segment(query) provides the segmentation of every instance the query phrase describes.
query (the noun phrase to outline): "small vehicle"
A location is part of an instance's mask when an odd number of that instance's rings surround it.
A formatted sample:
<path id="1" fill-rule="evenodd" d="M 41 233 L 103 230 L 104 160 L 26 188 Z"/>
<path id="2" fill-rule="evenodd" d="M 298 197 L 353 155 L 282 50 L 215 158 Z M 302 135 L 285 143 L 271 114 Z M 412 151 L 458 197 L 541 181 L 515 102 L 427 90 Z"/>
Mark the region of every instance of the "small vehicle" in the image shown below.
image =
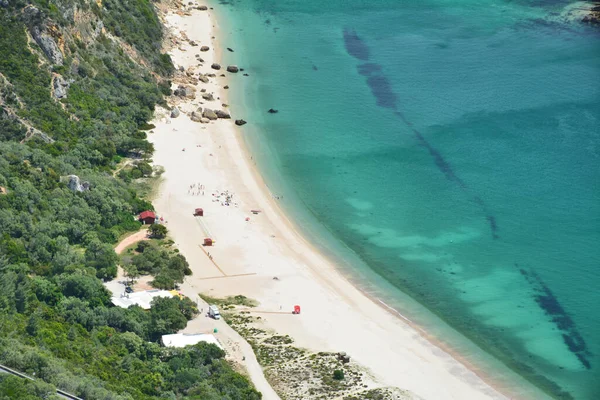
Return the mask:
<path id="1" fill-rule="evenodd" d="M 208 313 L 209 317 L 214 318 L 212 319 L 218 320 L 221 318 L 219 310 L 217 306 L 215 305 L 210 305 L 208 311 Z"/>
<path id="2" fill-rule="evenodd" d="M 126 286 L 125 288 L 125 292 L 128 293 L 133 293 L 134 291 L 130 286 Z"/>

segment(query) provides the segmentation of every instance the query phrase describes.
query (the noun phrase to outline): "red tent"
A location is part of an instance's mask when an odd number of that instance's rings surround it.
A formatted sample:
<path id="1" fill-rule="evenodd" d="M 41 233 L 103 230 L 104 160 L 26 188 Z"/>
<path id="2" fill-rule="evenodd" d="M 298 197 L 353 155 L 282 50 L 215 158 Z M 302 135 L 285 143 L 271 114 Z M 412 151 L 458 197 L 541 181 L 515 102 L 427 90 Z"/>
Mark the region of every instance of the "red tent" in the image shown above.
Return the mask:
<path id="1" fill-rule="evenodd" d="M 156 214 L 152 211 L 145 211 L 139 214 L 138 220 L 144 224 L 152 224 L 155 222 L 156 218 Z"/>
<path id="2" fill-rule="evenodd" d="M 213 242 L 214 241 L 210 238 L 205 238 L 204 241 L 204 246 L 212 246 Z"/>
<path id="3" fill-rule="evenodd" d="M 196 208 L 194 214 L 194 216 L 203 216 L 203 209 L 201 208 Z"/>
<path id="4" fill-rule="evenodd" d="M 300 314 L 301 309 L 299 305 L 295 305 L 294 308 L 293 314 Z"/>

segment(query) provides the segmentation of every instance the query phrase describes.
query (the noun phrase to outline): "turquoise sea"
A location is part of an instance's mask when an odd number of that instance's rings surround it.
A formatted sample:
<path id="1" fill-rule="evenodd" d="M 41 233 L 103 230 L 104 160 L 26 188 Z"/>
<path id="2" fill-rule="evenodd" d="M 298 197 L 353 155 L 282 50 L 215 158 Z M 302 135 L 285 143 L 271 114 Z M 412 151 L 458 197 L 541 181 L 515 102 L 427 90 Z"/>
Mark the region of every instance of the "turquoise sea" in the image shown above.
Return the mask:
<path id="1" fill-rule="evenodd" d="M 327 0 L 232 0 L 212 3 L 220 19 L 222 45 L 235 51 L 223 53 L 224 63 L 235 63 L 246 70 L 233 78 L 231 104 L 234 114 L 250 122 L 241 131 L 271 190 L 282 197 L 281 204 L 302 228 L 361 285 L 421 325 L 435 337 L 511 389 L 539 398 L 523 387 L 533 385 L 550 397 L 564 399 L 600 399 L 600 122 L 600 29 L 587 28 L 565 17 L 572 2 L 557 0 Z"/>

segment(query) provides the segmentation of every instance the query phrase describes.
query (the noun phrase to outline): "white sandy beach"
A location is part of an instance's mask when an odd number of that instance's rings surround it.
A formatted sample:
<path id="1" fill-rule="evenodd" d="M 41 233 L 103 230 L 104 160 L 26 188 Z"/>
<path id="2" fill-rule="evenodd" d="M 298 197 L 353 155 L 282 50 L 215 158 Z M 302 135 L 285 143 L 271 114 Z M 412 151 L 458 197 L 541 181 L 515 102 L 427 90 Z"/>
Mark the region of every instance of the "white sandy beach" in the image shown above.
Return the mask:
<path id="1" fill-rule="evenodd" d="M 171 50 L 174 64 L 196 72 L 218 74 L 207 83 L 198 83 L 196 99 L 178 104 L 183 113 L 177 118 L 170 118 L 165 110 L 158 112 L 154 132 L 148 136 L 155 147 L 154 163 L 165 168 L 159 194 L 154 203 L 157 211 L 164 220 L 176 245 L 189 261 L 193 274 L 181 287 L 185 294 L 194 297 L 198 291 L 216 297 L 241 294 L 260 301 L 259 310 L 287 312 L 262 315 L 268 326 L 279 333 L 292 335 L 298 346 L 318 351 L 346 351 L 353 361 L 367 368 L 380 385 L 397 387 L 412 392 L 418 399 L 500 399 L 505 397 L 448 354 L 428 341 L 416 330 L 367 297 L 344 278 L 328 260 L 313 249 L 294 229 L 282 213 L 256 172 L 242 144 L 243 127 L 235 127 L 233 118 L 245 118 L 252 124 L 251 116 L 232 114 L 233 120 L 218 120 L 205 124 L 191 121 L 187 114 L 199 106 L 223 110 L 224 84 L 235 85 L 242 79 L 253 79 L 236 74 L 210 70 L 216 56 L 212 12 L 193 10 L 187 15 L 168 12 L 167 22 L 176 36 L 183 32 L 197 44 L 210 46 L 210 51 L 204 52 L 183 40 Z M 278 397 L 262 381 L 257 384 L 255 359 L 237 357 L 238 362 L 245 363 L 253 380 L 266 399 Z M 226 338 L 220 338 L 248 352 L 249 346 L 219 322 Z M 201 318 L 188 326 L 187 331 L 211 329 Z M 222 205 L 223 196 L 217 201 L 213 193 L 234 193 L 230 206 Z M 202 87 L 222 100 L 206 101 L 200 97 Z M 213 247 L 202 247 L 202 241 L 208 235 L 217 242 Z M 204 208 L 204 217 L 195 218 L 192 214 L 197 207 Z M 291 315 L 294 304 L 302 305 L 301 315 Z M 251 209 L 261 209 L 260 215 L 251 214 Z M 198 67 L 197 54 L 205 60 Z M 214 263 L 207 256 L 205 249 L 211 253 Z"/>

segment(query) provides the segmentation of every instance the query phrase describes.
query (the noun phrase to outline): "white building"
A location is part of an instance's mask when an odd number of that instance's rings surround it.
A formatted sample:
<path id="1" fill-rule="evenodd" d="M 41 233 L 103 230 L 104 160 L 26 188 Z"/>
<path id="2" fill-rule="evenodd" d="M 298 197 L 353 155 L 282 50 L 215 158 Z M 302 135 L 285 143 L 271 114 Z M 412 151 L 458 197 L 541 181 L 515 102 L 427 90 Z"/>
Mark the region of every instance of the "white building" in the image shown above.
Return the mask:
<path id="1" fill-rule="evenodd" d="M 189 345 L 193 345 L 202 342 L 211 343 L 222 349 L 224 349 L 214 335 L 210 334 L 170 334 L 168 335 L 163 335 L 161 339 L 164 346 L 169 347 L 175 347 L 182 348 Z"/>
<path id="2" fill-rule="evenodd" d="M 165 290 L 153 289 L 155 290 L 151 290 L 139 292 L 135 292 L 127 294 L 116 295 L 112 296 L 111 300 L 114 305 L 124 308 L 127 308 L 133 305 L 137 305 L 146 310 L 150 309 L 152 300 L 156 297 L 171 297 L 175 296 L 170 292 Z"/>

